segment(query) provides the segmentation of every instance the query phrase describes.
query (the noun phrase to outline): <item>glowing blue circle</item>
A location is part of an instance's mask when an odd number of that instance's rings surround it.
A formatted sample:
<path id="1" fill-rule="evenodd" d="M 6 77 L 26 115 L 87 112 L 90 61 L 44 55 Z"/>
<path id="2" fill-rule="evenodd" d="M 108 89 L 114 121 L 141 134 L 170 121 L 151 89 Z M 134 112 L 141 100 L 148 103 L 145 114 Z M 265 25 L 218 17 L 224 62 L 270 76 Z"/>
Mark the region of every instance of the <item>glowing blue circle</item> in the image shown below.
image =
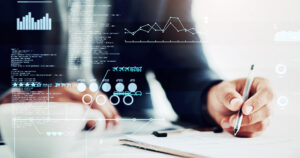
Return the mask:
<path id="1" fill-rule="evenodd" d="M 119 92 L 120 92 L 124 91 L 125 87 L 123 83 L 117 83 L 115 87 L 115 89 Z"/>
<path id="2" fill-rule="evenodd" d="M 130 83 L 128 86 L 128 90 L 131 92 L 135 92 L 137 89 L 137 85 L 134 83 Z"/>
<path id="3" fill-rule="evenodd" d="M 102 90 L 105 92 L 109 92 L 111 89 L 111 85 L 108 83 L 104 83 L 102 86 Z"/>

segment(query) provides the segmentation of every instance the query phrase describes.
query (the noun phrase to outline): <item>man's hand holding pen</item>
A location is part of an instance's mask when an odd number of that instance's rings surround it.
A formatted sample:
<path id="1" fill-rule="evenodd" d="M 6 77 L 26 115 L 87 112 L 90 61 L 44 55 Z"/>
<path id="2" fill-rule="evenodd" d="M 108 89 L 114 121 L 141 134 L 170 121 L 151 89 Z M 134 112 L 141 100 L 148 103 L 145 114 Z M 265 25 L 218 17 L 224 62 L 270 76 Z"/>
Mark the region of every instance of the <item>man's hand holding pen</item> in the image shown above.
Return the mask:
<path id="1" fill-rule="evenodd" d="M 244 116 L 242 122 L 241 127 L 237 136 L 242 137 L 253 137 L 258 135 L 262 133 L 266 128 L 270 122 L 269 118 L 272 112 L 272 108 L 271 104 L 273 97 L 273 93 L 271 87 L 266 79 L 262 78 L 254 78 L 252 85 L 251 84 L 249 99 L 243 103 L 242 94 L 246 80 L 246 78 L 229 81 L 224 81 L 214 86 L 210 89 L 208 93 L 207 104 L 208 111 L 212 118 L 226 131 L 232 134 L 234 134 L 235 121 L 238 115 L 238 111 L 242 108 L 242 112 Z"/>

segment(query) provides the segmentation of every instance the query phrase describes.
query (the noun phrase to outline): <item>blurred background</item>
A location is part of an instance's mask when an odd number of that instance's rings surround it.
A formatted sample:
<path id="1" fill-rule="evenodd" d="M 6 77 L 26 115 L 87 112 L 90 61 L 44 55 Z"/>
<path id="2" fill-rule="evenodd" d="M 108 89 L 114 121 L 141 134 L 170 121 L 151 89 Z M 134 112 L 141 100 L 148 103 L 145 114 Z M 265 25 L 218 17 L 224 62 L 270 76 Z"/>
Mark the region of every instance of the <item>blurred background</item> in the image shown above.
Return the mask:
<path id="1" fill-rule="evenodd" d="M 254 0 L 250 1 L 246 0 L 194 0 L 193 9 L 194 20 L 196 21 L 198 30 L 200 34 L 204 50 L 211 66 L 223 79 L 234 79 L 248 76 L 247 75 L 251 64 L 255 64 L 255 75 L 264 77 L 270 80 L 276 95 L 273 102 L 274 110 L 273 122 L 272 120 L 270 131 L 274 130 L 281 131 L 295 130 L 300 132 L 300 127 L 294 125 L 300 121 L 300 45 L 300 12 L 299 8 L 300 4 L 300 0 Z M 165 116 L 165 112 L 168 111 L 168 118 L 172 119 L 176 118 L 163 94 L 159 85 L 155 80 L 151 80 L 151 91 L 155 91 L 153 98 L 155 106 L 160 108 L 156 108 L 157 114 Z M 153 74 L 149 73 L 148 77 L 150 80 L 154 78 Z"/>

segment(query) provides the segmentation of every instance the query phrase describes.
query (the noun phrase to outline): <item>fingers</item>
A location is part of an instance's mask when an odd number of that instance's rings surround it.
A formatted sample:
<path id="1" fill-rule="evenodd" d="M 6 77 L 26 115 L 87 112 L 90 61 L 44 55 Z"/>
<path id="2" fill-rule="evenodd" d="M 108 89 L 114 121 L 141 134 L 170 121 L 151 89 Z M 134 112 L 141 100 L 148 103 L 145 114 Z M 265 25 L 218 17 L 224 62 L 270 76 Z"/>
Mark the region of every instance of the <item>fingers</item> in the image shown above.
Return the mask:
<path id="1" fill-rule="evenodd" d="M 106 120 L 106 126 L 108 126 L 110 124 L 117 125 L 119 122 L 120 115 L 114 106 L 110 104 L 111 103 L 107 101 L 108 99 L 106 95 L 99 91 L 95 92 L 93 92 L 88 89 L 87 89 L 83 92 L 79 92 L 76 88 L 76 83 L 73 83 L 73 86 L 69 87 L 64 87 L 64 94 L 68 96 L 74 100 L 75 101 L 80 102 L 84 99 L 86 103 L 88 103 L 91 108 L 98 110 L 103 114 Z M 86 94 L 90 95 L 90 97 L 81 98 Z M 88 123 L 87 126 L 91 125 L 91 123 Z"/>
<path id="2" fill-rule="evenodd" d="M 259 110 L 260 109 L 265 105 L 269 104 L 272 101 L 273 97 L 273 93 L 271 88 L 265 83 L 264 82 L 266 81 L 264 81 L 260 83 L 256 83 L 252 85 L 256 87 L 257 87 L 256 92 L 255 94 L 246 101 L 242 109 L 244 115 L 248 115 Z M 258 82 L 257 80 L 256 82 Z"/>
<path id="3" fill-rule="evenodd" d="M 60 102 L 74 102 L 74 100 L 67 97 L 58 97 L 54 100 L 51 101 Z"/>
<path id="4" fill-rule="evenodd" d="M 241 127 L 238 133 L 237 134 L 238 137 L 254 137 L 259 135 L 269 126 L 270 120 L 268 119 L 261 121 L 251 125 Z M 225 128 L 223 129 L 233 135 L 234 133 L 233 134 L 234 127 L 230 126 L 227 128 Z"/>
<path id="5" fill-rule="evenodd" d="M 224 130 L 229 132 L 233 134 L 233 129 L 235 125 L 235 121 L 238 115 L 239 114 L 235 113 L 241 109 L 243 113 L 243 119 L 241 127 L 238 133 L 238 136 L 243 137 L 251 137 L 259 135 L 265 128 L 269 123 L 268 119 L 272 113 L 271 102 L 273 98 L 273 94 L 268 81 L 262 78 L 254 78 L 250 91 L 250 97 L 244 104 L 241 96 L 241 92 L 243 91 L 245 84 L 246 80 L 245 78 L 227 82 L 225 81 L 211 88 L 209 92 L 208 107 L 209 114 L 219 123 Z"/>
<path id="6" fill-rule="evenodd" d="M 219 92 L 218 98 L 223 105 L 231 111 L 238 111 L 241 107 L 243 103 L 242 97 L 241 96 L 236 90 L 235 85 L 230 82 L 226 82 L 228 83 L 225 83 L 218 88 L 218 94 Z"/>
<path id="7" fill-rule="evenodd" d="M 94 130 L 96 126 L 96 121 L 92 120 L 90 120 L 86 123 L 86 127 L 85 125 L 84 130 Z"/>
<path id="8" fill-rule="evenodd" d="M 242 126 L 246 126 L 251 125 L 264 120 L 269 118 L 270 117 L 272 113 L 272 109 L 271 109 L 270 105 L 267 105 L 265 106 L 258 111 L 255 112 L 249 115 L 244 115 L 243 118 L 242 122 Z M 235 125 L 235 121 L 237 117 L 237 114 L 233 114 L 235 115 L 230 116 L 229 121 L 230 125 L 233 126 Z"/>
<path id="9" fill-rule="evenodd" d="M 240 137 L 251 138 L 256 137 L 262 134 L 262 132 L 240 132 L 235 136 Z"/>
<path id="10" fill-rule="evenodd" d="M 109 103 L 103 104 L 105 105 L 101 105 L 99 106 L 95 101 L 92 106 L 92 108 L 96 109 L 103 113 L 104 116 L 106 120 L 106 126 L 107 128 L 110 123 L 112 123 L 114 125 L 118 125 L 120 116 L 114 106 Z"/>
<path id="11" fill-rule="evenodd" d="M 246 126 L 243 126 L 241 127 L 239 132 L 243 133 L 244 132 L 261 132 L 265 130 L 269 125 L 270 121 L 269 119 L 265 119 L 265 120 L 258 122 L 257 123 Z"/>
<path id="12" fill-rule="evenodd" d="M 119 118 L 120 116 L 117 110 L 108 100 L 109 100 L 107 96 L 103 94 L 101 94 L 97 96 L 95 102 L 97 104 L 92 104 L 97 107 L 94 108 L 98 107 L 96 106 L 101 106 L 99 107 L 103 106 L 107 108 L 108 108 L 108 109 L 112 114 L 114 119 L 115 118 Z"/>
<path id="13" fill-rule="evenodd" d="M 118 124 L 119 122 L 118 118 L 119 119 L 120 119 L 120 115 L 115 107 L 114 105 L 113 107 L 113 105 L 109 103 L 108 107 L 112 113 L 113 114 L 113 118 L 117 119 L 115 120 L 116 122 L 114 123 Z"/>
<path id="14" fill-rule="evenodd" d="M 247 116 L 244 115 L 241 127 L 237 135 L 237 136 L 242 137 L 252 137 L 260 135 L 262 132 L 263 131 L 268 127 L 270 120 L 269 118 L 271 114 L 271 110 L 270 105 L 266 105 L 258 111 Z M 235 125 L 236 117 L 237 119 L 237 114 L 233 114 L 232 116 L 226 117 L 221 121 L 221 125 L 224 130 L 232 134 L 233 134 L 233 130 Z"/>
<path id="15" fill-rule="evenodd" d="M 118 125 L 120 116 L 117 110 L 108 100 L 109 100 L 106 95 L 105 95 L 100 92 L 98 92 L 98 94 L 92 105 L 92 108 L 95 109 L 99 110 L 99 111 L 103 112 L 104 116 L 107 120 L 106 119 L 106 124 L 108 127 L 109 123 L 112 123 L 114 125 Z"/>
<path id="16" fill-rule="evenodd" d="M 89 94 L 93 97 L 93 100 L 91 104 L 91 108 L 96 109 L 103 113 L 104 116 L 106 120 L 106 125 L 108 126 L 111 122 L 113 125 L 117 125 L 119 123 L 118 119 L 121 117 L 115 107 L 108 102 L 107 101 L 108 99 L 106 95 L 99 91 L 95 92 L 93 92 L 88 89 L 87 88 L 84 92 L 84 93 Z M 74 99 L 81 100 L 82 100 L 83 93 L 77 91 L 73 89 L 67 89 L 68 93 L 69 93 L 73 94 L 74 98 Z"/>

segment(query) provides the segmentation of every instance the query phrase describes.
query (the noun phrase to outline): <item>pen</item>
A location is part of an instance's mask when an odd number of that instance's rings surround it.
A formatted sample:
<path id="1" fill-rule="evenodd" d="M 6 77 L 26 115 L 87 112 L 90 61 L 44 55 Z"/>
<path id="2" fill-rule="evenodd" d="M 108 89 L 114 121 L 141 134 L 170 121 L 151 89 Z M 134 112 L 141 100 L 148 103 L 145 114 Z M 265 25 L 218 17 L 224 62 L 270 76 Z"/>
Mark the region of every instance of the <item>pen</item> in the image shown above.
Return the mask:
<path id="1" fill-rule="evenodd" d="M 253 80 L 253 75 L 254 65 L 251 65 L 250 71 L 244 87 L 243 96 L 243 102 L 244 102 L 248 99 L 249 95 L 249 94 Z M 242 108 L 241 108 L 238 113 L 238 116 L 235 121 L 234 134 L 235 135 L 237 134 L 240 129 L 243 117 L 242 110 Z"/>

